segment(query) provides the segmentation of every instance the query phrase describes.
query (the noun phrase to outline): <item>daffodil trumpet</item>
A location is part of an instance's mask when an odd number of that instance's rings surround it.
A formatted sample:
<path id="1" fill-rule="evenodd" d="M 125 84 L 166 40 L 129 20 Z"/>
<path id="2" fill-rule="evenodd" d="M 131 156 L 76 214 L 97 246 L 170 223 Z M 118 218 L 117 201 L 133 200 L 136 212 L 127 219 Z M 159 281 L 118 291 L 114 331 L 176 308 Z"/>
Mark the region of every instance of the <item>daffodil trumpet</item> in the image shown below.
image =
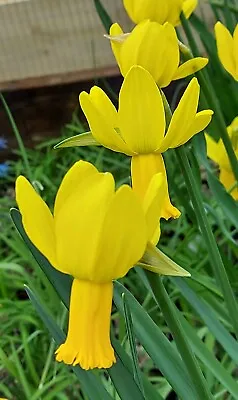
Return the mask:
<path id="1" fill-rule="evenodd" d="M 180 65 L 180 44 L 178 40 L 175 28 L 171 24 L 167 23 L 163 25 L 149 20 L 145 20 L 137 25 L 130 34 L 124 34 L 121 28 L 118 24 L 113 24 L 110 29 L 110 35 L 104 35 L 110 39 L 113 52 L 119 67 L 122 75 L 125 76 L 129 70 L 134 65 L 139 65 L 149 71 L 160 88 L 168 86 L 172 80 L 178 80 L 192 74 L 205 67 L 208 62 L 207 58 L 198 57 L 188 60 Z"/>
<path id="2" fill-rule="evenodd" d="M 146 192 L 153 176 L 161 172 L 165 179 L 166 190 L 161 216 L 167 219 L 180 217 L 180 211 L 171 204 L 168 189 L 166 171 L 162 155 L 167 149 L 177 147 L 185 143 L 193 136 L 204 129 L 212 119 L 213 110 L 204 110 L 197 113 L 200 87 L 195 77 L 191 80 L 174 112 L 166 132 L 165 112 L 161 93 L 150 73 L 140 66 L 133 66 L 126 75 L 119 94 L 119 107 L 118 112 L 103 90 L 96 86 L 91 89 L 90 93 L 82 92 L 80 96 L 80 103 L 88 121 L 91 132 L 70 138 L 58 144 L 56 148 L 63 147 L 87 145 L 87 140 L 92 144 L 100 144 L 114 151 L 123 153 L 131 157 L 131 172 L 133 189 L 143 201 Z"/>
<path id="3" fill-rule="evenodd" d="M 159 223 L 165 191 L 165 182 L 162 174 L 155 175 L 149 186 L 143 202 L 139 198 L 129 185 L 123 185 L 116 191 L 113 176 L 109 173 L 101 173 L 90 163 L 83 161 L 78 161 L 69 170 L 64 177 L 56 195 L 53 213 L 25 177 L 19 176 L 16 182 L 16 198 L 22 217 L 23 226 L 30 240 L 49 261 L 53 267 L 61 272 L 74 276 L 71 292 L 68 331 L 66 341 L 56 350 L 56 359 L 70 365 L 79 365 L 86 370 L 94 368 L 110 368 L 116 360 L 110 340 L 110 319 L 113 289 L 113 280 L 118 279 L 126 275 L 130 268 L 137 264 L 161 274 L 172 275 L 189 276 L 189 273 L 162 255 L 155 247 L 153 243 L 157 243 L 160 234 Z"/>
<path id="4" fill-rule="evenodd" d="M 218 165 L 220 170 L 219 175 L 219 179 L 226 189 L 237 202 L 238 199 L 238 183 L 235 178 L 233 172 L 226 150 L 223 143 L 221 139 L 217 142 L 213 139 L 207 134 L 206 135 L 207 151 L 208 157 L 212 159 Z M 238 160 L 238 116 L 233 121 L 230 126 L 227 127 L 228 134 L 232 144 L 232 146 L 235 152 L 236 157 Z"/>

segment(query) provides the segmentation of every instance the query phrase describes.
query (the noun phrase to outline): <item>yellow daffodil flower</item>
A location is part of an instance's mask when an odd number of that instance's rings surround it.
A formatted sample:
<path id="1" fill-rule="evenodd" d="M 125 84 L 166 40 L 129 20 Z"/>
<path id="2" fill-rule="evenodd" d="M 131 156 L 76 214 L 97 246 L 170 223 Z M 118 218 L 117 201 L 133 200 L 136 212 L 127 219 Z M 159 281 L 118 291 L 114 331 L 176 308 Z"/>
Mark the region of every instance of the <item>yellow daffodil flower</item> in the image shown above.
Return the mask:
<path id="1" fill-rule="evenodd" d="M 235 187 L 236 182 L 227 154 L 226 150 L 223 143 L 221 139 L 216 143 L 209 135 L 205 135 L 207 144 L 207 151 L 208 157 L 212 159 L 213 161 L 219 165 L 220 172 L 219 177 L 220 181 L 229 192 L 231 189 L 231 196 L 236 200 L 238 200 L 238 186 Z M 233 121 L 231 125 L 227 128 L 229 136 L 231 140 L 237 159 L 238 157 L 238 116 Z"/>
<path id="2" fill-rule="evenodd" d="M 113 52 L 123 76 L 125 76 L 129 70 L 134 65 L 139 65 L 149 71 L 159 86 L 164 87 L 168 86 L 172 80 L 180 79 L 198 71 L 207 65 L 209 59 L 200 57 L 192 59 L 180 65 L 180 57 L 179 44 L 175 29 L 171 24 L 167 23 L 163 25 L 149 20 L 145 20 L 137 25 L 130 34 L 124 34 L 121 28 L 118 24 L 112 24 L 110 31 L 110 39 Z"/>
<path id="3" fill-rule="evenodd" d="M 22 217 L 23 226 L 30 239 L 56 269 L 74 277 L 71 292 L 68 334 L 65 342 L 56 350 L 56 359 L 72 365 L 80 364 L 83 369 L 100 368 L 110 368 L 115 361 L 114 352 L 110 342 L 110 318 L 113 287 L 112 280 L 123 277 L 143 256 L 147 245 L 152 253 L 158 250 L 152 245 L 155 233 L 158 239 L 158 221 L 160 217 L 163 197 L 165 193 L 164 181 L 161 173 L 153 179 L 147 192 L 143 203 L 128 185 L 124 185 L 115 191 L 115 183 L 113 177 L 110 173 L 100 173 L 91 163 L 80 161 L 74 164 L 66 174 L 59 188 L 55 201 L 53 214 L 28 181 L 22 176 L 18 177 L 16 184 L 16 198 Z M 165 260 L 165 274 L 189 276 L 189 273 L 171 261 L 167 262 L 165 255 L 159 254 L 162 264 Z M 141 267 L 147 268 L 146 261 L 142 259 Z M 156 267 L 148 266 L 149 270 L 156 271 Z"/>
<path id="4" fill-rule="evenodd" d="M 131 20 L 137 24 L 145 19 L 149 19 L 153 21 L 159 22 L 161 24 L 168 22 L 175 26 L 180 25 L 180 15 L 182 11 L 183 11 L 186 18 L 189 18 L 191 14 L 197 6 L 198 0 L 123 0 L 124 6 Z"/>
<path id="5" fill-rule="evenodd" d="M 238 82 L 238 23 L 236 26 L 233 37 L 227 28 L 220 22 L 217 22 L 215 26 L 215 34 L 217 43 L 218 55 L 221 62 L 223 66 L 233 77 Z"/>
<path id="6" fill-rule="evenodd" d="M 81 146 L 93 144 L 100 144 L 114 151 L 123 153 L 132 157 L 131 168 L 133 189 L 143 199 L 153 176 L 159 172 L 165 177 L 166 185 L 166 195 L 161 216 L 167 219 L 171 217 L 176 218 L 181 214 L 170 202 L 165 168 L 162 153 L 168 149 L 177 147 L 187 142 L 192 136 L 201 131 L 209 124 L 213 113 L 210 109 L 197 113 L 200 87 L 196 78 L 193 78 L 187 88 L 174 113 L 166 134 L 165 112 L 161 93 L 150 73 L 139 66 L 133 66 L 125 77 L 119 96 L 119 108 L 118 113 L 105 92 L 95 85 L 91 90 L 89 94 L 83 91 L 80 95 L 80 103 L 89 123 L 91 133 L 82 134 L 68 139 L 61 143 L 57 147 Z"/>

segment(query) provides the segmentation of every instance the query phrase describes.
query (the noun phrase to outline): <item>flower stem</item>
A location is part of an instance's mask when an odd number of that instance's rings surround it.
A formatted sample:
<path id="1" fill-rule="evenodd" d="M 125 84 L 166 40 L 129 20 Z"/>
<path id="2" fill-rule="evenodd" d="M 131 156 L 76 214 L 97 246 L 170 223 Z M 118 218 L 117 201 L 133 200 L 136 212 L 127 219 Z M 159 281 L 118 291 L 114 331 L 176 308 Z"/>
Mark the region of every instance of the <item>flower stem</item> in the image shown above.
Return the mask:
<path id="1" fill-rule="evenodd" d="M 161 279 L 157 274 L 156 278 L 153 273 L 146 271 L 146 274 L 151 286 L 155 299 L 159 306 L 162 312 L 174 338 L 176 345 L 187 368 L 189 374 L 194 384 L 194 387 L 197 393 L 198 399 L 210 400 L 213 398 L 209 390 L 204 377 L 202 373 L 198 363 L 192 351 L 186 335 L 180 322 L 177 316 L 177 311 L 166 290 Z"/>
<path id="2" fill-rule="evenodd" d="M 225 147 L 233 172 L 236 181 L 238 181 L 238 162 L 233 148 L 228 134 L 225 121 L 218 101 L 213 87 L 209 80 L 205 71 L 197 71 L 196 75 L 209 105 L 210 105 L 214 112 L 214 118 L 216 118 L 220 129 L 221 138 Z M 181 22 L 191 48 L 192 52 L 188 50 L 186 54 L 187 59 L 192 59 L 194 54 L 195 56 L 199 56 L 199 50 L 190 27 L 189 23 L 186 18 L 182 12 L 180 16 Z"/>
<path id="3" fill-rule="evenodd" d="M 207 247 L 209 259 L 214 272 L 214 275 L 222 291 L 227 307 L 231 323 L 233 326 L 237 339 L 238 337 L 238 308 L 234 294 L 228 278 L 224 264 L 218 249 L 216 241 L 203 206 L 203 202 L 201 193 L 198 187 L 189 162 L 185 148 L 182 146 L 175 150 L 183 173 L 187 189 L 192 202 L 198 223 L 199 224 L 204 241 Z"/>
<path id="4" fill-rule="evenodd" d="M 237 339 L 238 337 L 238 306 L 231 286 L 228 278 L 224 264 L 222 259 L 214 236 L 205 211 L 203 205 L 202 196 L 188 159 L 184 145 L 175 150 L 185 181 L 188 192 L 191 199 L 196 217 L 208 251 L 208 255 L 216 280 L 222 291 L 227 307 L 230 316 L 231 326 L 233 326 Z M 162 97 L 167 116 L 173 117 L 165 95 L 163 93 Z"/>

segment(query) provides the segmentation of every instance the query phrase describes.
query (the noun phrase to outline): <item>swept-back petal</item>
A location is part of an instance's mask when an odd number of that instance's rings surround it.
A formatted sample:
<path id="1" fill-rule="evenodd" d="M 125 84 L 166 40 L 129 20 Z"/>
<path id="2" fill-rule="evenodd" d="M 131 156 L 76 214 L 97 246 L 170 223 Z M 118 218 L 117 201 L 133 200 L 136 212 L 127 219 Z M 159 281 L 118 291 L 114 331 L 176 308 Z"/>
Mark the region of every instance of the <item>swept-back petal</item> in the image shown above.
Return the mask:
<path id="1" fill-rule="evenodd" d="M 19 176 L 16 182 L 16 200 L 20 211 L 22 215 L 22 220 L 24 228 L 31 241 L 50 262 L 55 268 L 58 268 L 56 258 L 55 245 L 54 226 L 53 217 L 47 205 L 37 193 L 25 177 Z"/>
<path id="2" fill-rule="evenodd" d="M 206 66 L 208 62 L 208 59 L 206 58 L 201 57 L 198 57 L 191 59 L 180 65 L 175 74 L 173 78 L 173 80 L 176 80 L 184 78 L 200 70 Z"/>
<path id="3" fill-rule="evenodd" d="M 169 196 L 166 172 L 163 159 L 161 154 L 152 154 L 140 155 L 132 157 L 131 166 L 132 185 L 133 189 L 141 199 L 143 203 L 152 178 L 158 173 L 162 173 L 165 183 L 165 189 L 162 190 L 166 193 L 161 213 L 161 217 L 167 219 L 171 217 L 174 218 L 178 218 L 180 215 L 180 211 L 175 207 L 171 204 Z"/>
<path id="4" fill-rule="evenodd" d="M 92 100 L 90 95 L 85 92 L 82 92 L 79 97 L 81 107 L 88 121 L 91 130 L 93 135 L 98 142 L 105 147 L 117 152 L 122 152 L 129 155 L 133 154 L 128 147 L 124 142 L 120 135 L 114 130 L 115 126 L 112 126 L 107 120 L 104 115 L 104 112 L 101 112 L 101 107 L 97 108 Z"/>
<path id="5" fill-rule="evenodd" d="M 64 205 L 60 208 L 60 212 L 55 217 L 56 246 L 58 263 L 61 270 L 79 279 L 88 280 L 96 280 L 97 254 L 103 222 L 110 201 L 114 194 L 114 179 L 110 173 L 98 173 L 84 179 L 68 198 Z"/>
<path id="6" fill-rule="evenodd" d="M 143 206 L 146 217 L 149 241 L 151 241 L 156 245 L 158 241 L 160 236 L 160 219 L 162 215 L 164 202 L 166 197 L 166 185 L 165 178 L 162 173 L 157 173 L 159 174 L 154 175 L 151 180 L 143 201 Z"/>
<path id="7" fill-rule="evenodd" d="M 126 76 L 121 89 L 119 97 L 119 109 L 118 113 L 119 123 L 119 128 L 127 145 L 136 153 L 150 153 L 160 146 L 164 136 L 165 126 L 165 116 L 162 98 L 159 90 L 155 82 L 149 72 L 138 66 L 133 66 Z"/>
<path id="8" fill-rule="evenodd" d="M 118 189 L 109 206 L 104 220 L 100 243 L 98 247 L 98 262 L 96 274 L 101 281 L 106 281 L 123 277 L 134 264 L 141 258 L 144 253 L 147 241 L 147 231 L 145 218 L 141 204 L 137 197 L 129 186 L 123 185 Z"/>
<path id="9" fill-rule="evenodd" d="M 55 216 L 59 213 L 61 208 L 72 194 L 77 188 L 79 186 L 82 184 L 82 180 L 87 179 L 91 176 L 98 173 L 97 169 L 91 163 L 81 160 L 75 163 L 72 166 L 65 175 L 61 183 L 56 196 L 54 208 L 54 214 Z"/>
<path id="10" fill-rule="evenodd" d="M 182 145 L 186 143 L 189 140 L 196 134 L 202 131 L 207 127 L 210 122 L 212 118 L 213 112 L 212 110 L 204 110 L 196 114 L 195 118 L 191 125 L 189 129 L 184 135 L 180 143 L 177 144 L 177 147 Z"/>
<path id="11" fill-rule="evenodd" d="M 221 62 L 226 70 L 233 76 L 235 75 L 235 60 L 233 50 L 233 38 L 229 31 L 221 22 L 217 22 L 215 26 L 215 32 L 217 44 L 218 54 L 219 57 Z"/>
<path id="12" fill-rule="evenodd" d="M 176 109 L 173 114 L 167 133 L 160 147 L 158 148 L 158 152 L 162 153 L 169 148 L 177 147 L 179 143 L 181 143 L 194 120 L 196 113 L 199 99 L 200 87 L 196 78 L 193 78 L 190 82 L 183 95 Z"/>

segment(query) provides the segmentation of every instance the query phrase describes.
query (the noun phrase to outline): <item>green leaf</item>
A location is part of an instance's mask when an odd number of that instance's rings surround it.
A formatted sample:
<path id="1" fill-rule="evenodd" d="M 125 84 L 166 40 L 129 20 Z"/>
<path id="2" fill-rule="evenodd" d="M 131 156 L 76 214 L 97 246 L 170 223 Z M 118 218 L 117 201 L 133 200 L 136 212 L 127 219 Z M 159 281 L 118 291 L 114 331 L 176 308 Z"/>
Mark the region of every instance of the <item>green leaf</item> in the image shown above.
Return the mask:
<path id="1" fill-rule="evenodd" d="M 118 282 L 115 282 L 114 301 L 119 311 L 123 314 L 123 310 L 122 293 L 126 293 L 128 304 L 129 304 L 133 322 L 134 331 L 138 339 L 157 366 L 174 389 L 178 396 L 185 400 L 197 399 L 192 383 L 185 367 L 177 351 L 160 330 L 143 308 L 126 288 Z M 183 384 L 186 380 L 186 385 Z"/>
<path id="2" fill-rule="evenodd" d="M 182 294 L 187 300 L 203 320 L 213 334 L 217 340 L 223 347 L 236 364 L 238 364 L 238 343 L 233 337 L 225 328 L 217 318 L 211 307 L 202 300 L 198 296 L 189 286 L 185 281 L 180 278 L 170 278 L 179 288 Z"/>
<path id="3" fill-rule="evenodd" d="M 87 146 L 96 145 L 96 146 L 100 145 L 94 138 L 91 132 L 86 132 L 68 138 L 63 140 L 54 146 L 54 150 L 55 149 L 70 147 Z"/>
<path id="4" fill-rule="evenodd" d="M 223 185 L 220 182 L 214 175 L 207 157 L 206 144 L 205 138 L 203 134 L 199 134 L 194 137 L 192 141 L 196 156 L 201 164 L 206 168 L 209 186 L 214 196 L 214 197 L 226 216 L 231 222 L 233 224 L 238 228 L 238 206 L 234 199 L 227 192 Z"/>
<path id="5" fill-rule="evenodd" d="M 113 23 L 110 17 L 105 8 L 100 0 L 94 0 L 94 3 L 98 14 L 104 27 L 108 34 L 110 30 L 110 27 L 112 24 Z"/>
<path id="6" fill-rule="evenodd" d="M 90 399 L 93 400 L 97 399 L 100 400 L 108 400 L 112 399 L 112 398 L 103 386 L 99 379 L 95 375 L 92 371 L 85 371 L 78 366 L 74 367 L 71 367 L 76 375 L 79 379 L 83 389 Z M 30 288 L 26 287 L 26 291 L 31 301 L 39 315 L 57 344 L 58 346 L 65 340 L 65 336 L 63 332 L 54 321 L 48 310 L 45 309 L 38 298 L 33 292 Z"/>
<path id="7" fill-rule="evenodd" d="M 137 265 L 145 269 L 160 275 L 180 276 L 184 276 L 188 277 L 192 275 L 187 271 L 181 267 L 172 260 L 150 242 L 147 246 L 145 254 L 141 260 Z"/>
<path id="8" fill-rule="evenodd" d="M 133 374 L 132 364 L 130 358 L 124 349 L 121 345 L 116 339 L 112 338 L 112 343 L 115 350 L 118 358 L 126 367 L 131 374 Z M 150 383 L 150 382 L 145 375 L 146 374 L 142 374 L 143 388 L 144 386 L 145 394 L 145 398 L 149 400 L 163 400 L 159 393 L 155 390 L 155 386 Z M 117 364 L 116 364 L 109 370 L 111 374 L 113 368 L 115 368 Z M 117 372 L 116 369 L 115 372 Z"/>
<path id="9" fill-rule="evenodd" d="M 187 320 L 183 317 L 182 313 L 177 310 L 177 316 L 181 323 L 189 341 L 191 347 L 196 355 L 212 373 L 216 379 L 220 381 L 224 386 L 234 397 L 234 399 L 238 399 L 238 385 L 229 373 L 223 366 L 207 348 L 205 344 L 202 341 L 197 335 L 196 331 L 191 327 Z M 154 293 L 148 281 L 147 277 L 140 274 L 142 281 L 145 286 L 150 292 L 156 304 L 158 303 L 154 295 Z"/>
<path id="10" fill-rule="evenodd" d="M 136 348 L 135 337 L 134 333 L 132 320 L 128 302 L 125 293 L 123 293 L 122 297 L 123 301 L 123 305 L 126 324 L 126 327 L 129 340 L 132 357 L 133 363 L 132 362 L 133 371 L 133 375 L 135 380 L 140 388 L 141 392 L 144 393 L 143 382 L 142 382 L 138 359 Z"/>

